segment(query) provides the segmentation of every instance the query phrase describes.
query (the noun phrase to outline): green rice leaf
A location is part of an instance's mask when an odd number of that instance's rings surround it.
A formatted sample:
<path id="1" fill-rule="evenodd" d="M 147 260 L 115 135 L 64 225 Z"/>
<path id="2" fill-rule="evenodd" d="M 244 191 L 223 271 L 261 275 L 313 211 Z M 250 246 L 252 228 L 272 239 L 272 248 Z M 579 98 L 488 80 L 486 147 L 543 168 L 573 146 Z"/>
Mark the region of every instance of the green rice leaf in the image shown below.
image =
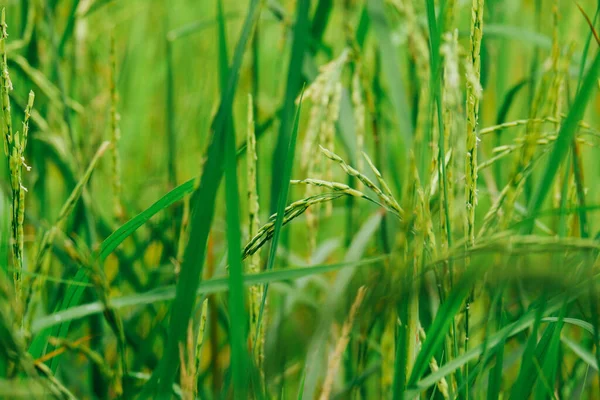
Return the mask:
<path id="1" fill-rule="evenodd" d="M 361 268 L 376 265 L 387 259 L 387 256 L 379 256 L 356 261 L 351 261 L 335 264 L 281 269 L 263 272 L 256 274 L 247 274 L 243 276 L 243 285 L 250 286 L 260 284 L 273 284 L 279 282 L 299 280 L 308 277 L 341 270 L 348 268 Z M 37 333 L 44 329 L 58 325 L 62 323 L 88 317 L 103 312 L 103 305 L 99 301 L 72 307 L 35 320 L 32 325 L 32 333 Z M 111 304 L 116 310 L 128 307 L 136 307 L 173 300 L 175 296 L 175 285 L 154 289 L 148 292 L 111 299 Z M 224 292 L 229 290 L 229 278 L 221 277 L 200 282 L 194 298 L 216 293 Z"/>

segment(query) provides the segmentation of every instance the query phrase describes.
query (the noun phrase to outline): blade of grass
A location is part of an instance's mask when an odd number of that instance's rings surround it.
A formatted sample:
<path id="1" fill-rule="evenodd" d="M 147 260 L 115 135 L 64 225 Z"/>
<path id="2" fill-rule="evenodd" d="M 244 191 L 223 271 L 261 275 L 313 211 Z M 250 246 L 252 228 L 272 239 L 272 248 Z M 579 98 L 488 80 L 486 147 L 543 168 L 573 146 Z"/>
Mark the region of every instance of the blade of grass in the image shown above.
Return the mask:
<path id="1" fill-rule="evenodd" d="M 230 123 L 225 130 L 225 170 L 226 214 L 227 228 L 226 232 L 228 247 L 229 275 L 229 302 L 230 330 L 231 364 L 233 383 L 233 396 L 243 399 L 248 397 L 248 355 L 246 349 L 247 319 L 244 302 L 244 291 L 242 258 L 239 202 L 239 194 L 237 178 L 237 164 L 235 136 Z M 222 16 L 222 7 L 220 7 L 220 16 Z"/>
<path id="2" fill-rule="evenodd" d="M 515 385 L 511 393 L 511 399 L 522 399 L 529 398 L 534 388 L 538 378 L 540 378 L 539 387 L 540 385 L 544 396 L 543 398 L 548 398 L 548 389 L 545 387 L 548 383 L 548 376 L 545 376 L 540 369 L 540 364 L 544 365 L 556 331 L 562 329 L 562 323 L 557 324 L 553 324 L 546 328 L 538 343 L 537 341 L 537 331 L 533 331 L 528 340 L 528 346 L 532 339 L 537 344 L 530 354 L 526 348 L 522 361 L 522 367 L 520 371 Z M 556 359 L 548 361 L 552 364 L 556 364 Z M 546 384 L 542 381 L 546 379 Z"/>
<path id="3" fill-rule="evenodd" d="M 308 277 L 349 268 L 359 268 L 377 265 L 388 258 L 388 256 L 379 256 L 357 261 L 349 261 L 336 264 L 298 267 L 281 269 L 263 272 L 256 274 L 245 274 L 242 279 L 245 286 L 298 280 Z M 32 332 L 36 333 L 47 328 L 58 325 L 62 322 L 71 321 L 99 313 L 103 311 L 103 304 L 98 301 L 73 307 L 36 319 L 32 325 Z M 175 299 L 175 285 L 154 289 L 148 292 L 111 299 L 112 306 L 116 309 L 146 305 Z M 202 296 L 222 292 L 229 290 L 229 278 L 213 278 L 200 283 L 194 296 Z"/>
<path id="4" fill-rule="evenodd" d="M 179 343 L 185 343 L 187 329 L 195 300 L 194 294 L 197 290 L 203 267 L 207 241 L 214 215 L 216 195 L 223 172 L 223 156 L 228 123 L 232 113 L 232 106 L 244 53 L 260 13 L 261 2 L 254 0 L 249 5 L 248 12 L 235 50 L 233 62 L 229 74 L 227 89 L 222 95 L 220 106 L 212 126 L 213 133 L 199 187 L 191 201 L 192 210 L 188 243 L 186 247 L 176 290 L 176 296 L 171 308 L 172 312 L 169 327 L 169 336 L 161 364 L 155 371 L 152 378 L 144 388 L 143 396 L 168 396 L 179 364 Z"/>
<path id="5" fill-rule="evenodd" d="M 567 309 L 563 307 L 558 318 L 556 326 L 552 332 L 551 330 L 551 336 L 546 354 L 543 360 L 543 367 L 540 375 L 544 377 L 547 382 L 553 387 L 557 377 L 558 367 L 562 364 L 562 355 L 560 351 L 560 340 L 562 328 L 564 324 L 564 314 Z M 548 394 L 548 390 L 541 380 L 537 386 L 535 393 L 536 400 L 543 400 L 547 398 Z M 542 319 L 543 322 L 546 319 Z"/>
<path id="6" fill-rule="evenodd" d="M 170 30 L 167 34 L 167 36 L 170 41 L 174 41 L 185 37 L 209 28 L 218 23 L 216 18 L 210 18 L 192 22 L 181 27 Z M 240 18 L 240 14 L 237 12 L 230 12 L 225 14 L 224 19 L 229 20 Z"/>
<path id="7" fill-rule="evenodd" d="M 549 329 L 547 329 L 542 336 L 544 338 L 538 342 L 538 332 L 540 328 L 542 317 L 546 303 L 544 298 L 540 307 L 536 307 L 536 314 L 535 321 L 527 339 L 522 357 L 518 376 L 512 388 L 510 398 L 513 399 L 528 399 L 535 382 L 535 374 L 536 370 L 534 365 L 537 352 L 541 345 L 543 340 L 549 340 L 548 334 Z"/>
<path id="8" fill-rule="evenodd" d="M 586 203 L 582 160 L 581 151 L 578 144 L 572 139 L 573 169 L 575 181 L 578 203 L 580 210 L 578 213 L 581 237 L 586 238 L 590 236 L 588 218 L 585 208 Z M 594 25 L 600 14 L 600 1 L 598 1 L 593 23 L 589 18 L 581 6 L 578 3 L 577 6 L 584 17 L 589 26 L 590 32 L 586 41 L 578 79 L 578 92 L 582 91 L 583 74 L 592 36 L 596 39 L 597 44 L 600 46 L 600 39 L 594 27 Z M 590 282 L 589 292 L 591 300 L 590 303 L 590 310 L 593 321 L 598 321 L 597 296 L 595 284 Z M 595 353 L 597 364 L 600 364 L 600 327 L 595 323 L 593 338 L 596 350 Z M 585 260 L 586 265 L 591 265 L 592 261 L 592 255 L 586 251 Z M 600 51 L 597 57 L 600 57 Z M 596 66 L 597 70 L 600 66 Z"/>
<path id="9" fill-rule="evenodd" d="M 126 239 L 142 226 L 156 214 L 182 199 L 187 195 L 194 191 L 196 178 L 192 178 L 170 191 L 149 207 L 134 217 L 116 230 L 102 242 L 98 255 L 98 258 L 103 261 Z"/>
<path id="10" fill-rule="evenodd" d="M 34 262 L 34 272 L 38 273 L 44 263 L 45 255 L 48 253 L 53 245 L 54 237 L 54 229 L 61 229 L 67 217 L 71 214 L 94 170 L 98 161 L 109 147 L 110 142 L 104 142 L 99 148 L 84 174 L 64 204 L 52 228 L 45 233 L 41 241 L 39 250 Z M 41 357 L 46 346 L 48 336 L 52 333 L 48 331 L 44 334 L 36 336 L 29 349 L 29 353 L 35 358 Z M 34 276 L 28 283 L 28 293 L 26 299 L 26 306 L 32 295 L 33 286 L 37 283 Z M 75 288 L 79 287 L 82 291 L 84 287 L 77 286 L 77 279 L 74 280 Z M 52 364 L 57 366 L 58 361 L 53 360 Z M 53 372 L 57 371 L 54 368 Z"/>
<path id="11" fill-rule="evenodd" d="M 579 343 L 575 342 L 564 335 L 560 340 L 564 343 L 580 358 L 587 364 L 595 370 L 598 371 L 599 369 L 594 355 L 588 350 L 584 348 Z"/>
<path id="12" fill-rule="evenodd" d="M 517 320 L 511 323 L 500 330 L 489 336 L 486 343 L 474 347 L 470 349 L 465 353 L 449 361 L 440 367 L 437 371 L 433 372 L 417 382 L 413 383 L 409 388 L 409 393 L 414 395 L 434 385 L 442 378 L 471 361 L 480 356 L 484 350 L 491 351 L 511 337 L 527 329 L 534 324 L 537 313 L 537 308 L 531 308 L 520 316 Z M 575 286 L 567 292 L 557 295 L 546 303 L 545 314 L 550 314 L 557 311 L 566 304 L 569 304 L 577 299 L 589 285 L 587 281 Z M 596 275 L 591 279 L 595 281 L 600 278 L 600 275 Z M 425 349 L 425 342 L 422 348 Z"/>
<path id="13" fill-rule="evenodd" d="M 70 11 L 64 31 L 58 46 L 58 53 L 61 58 L 64 54 L 64 50 L 67 42 L 71 36 L 75 25 L 76 17 L 77 17 L 76 12 L 80 2 L 80 0 L 74 0 Z"/>
<path id="14" fill-rule="evenodd" d="M 494 353 L 495 359 L 495 364 L 489 371 L 489 380 L 487 395 L 487 400 L 498 400 L 500 397 L 502 381 L 503 366 L 505 354 L 504 350 L 505 344 L 503 339 L 498 345 Z M 499 299 L 498 310 L 496 313 L 498 327 L 505 325 L 506 316 L 503 308 L 504 304 L 504 298 L 503 296 L 506 292 L 506 285 L 503 285 L 498 292 Z"/>
<path id="15" fill-rule="evenodd" d="M 287 183 L 283 176 L 289 145 L 291 141 L 292 127 L 295 104 L 295 100 L 301 88 L 302 76 L 302 70 L 309 34 L 308 30 L 309 19 L 308 15 L 310 7 L 310 0 L 298 0 L 296 8 L 296 21 L 294 27 L 294 31 L 285 95 L 281 118 L 279 133 L 273 156 L 273 171 L 271 185 L 271 205 L 270 210 L 273 214 L 278 208 L 279 200 L 283 190 L 283 186 Z"/>
<path id="16" fill-rule="evenodd" d="M 284 160 L 282 175 L 281 190 L 279 193 L 274 230 L 267 262 L 266 269 L 268 271 L 272 270 L 275 262 L 278 244 L 284 219 L 284 212 L 286 207 L 292 171 L 294 163 L 294 158 L 298 133 L 299 121 L 304 90 L 302 89 L 299 104 L 297 108 L 295 118 L 286 152 L 286 156 Z M 266 284 L 264 290 L 261 301 L 256 328 L 256 332 L 253 332 L 255 339 L 252 343 L 256 343 L 259 337 L 261 324 L 268 293 L 268 284 Z"/>
<path id="17" fill-rule="evenodd" d="M 179 201 L 194 191 L 196 178 L 192 178 L 170 191 L 146 209 L 128 221 L 112 233 L 101 243 L 100 248 L 96 257 L 102 262 L 122 243 L 156 214 Z M 74 285 L 70 285 L 60 305 L 55 312 L 71 308 L 80 302 L 88 280 L 86 271 L 80 268 L 72 280 Z M 65 337 L 69 327 L 68 323 L 65 323 L 63 327 L 59 330 L 50 335 L 59 338 Z"/>
<path id="18" fill-rule="evenodd" d="M 427 11 L 430 39 L 431 69 L 432 73 L 431 78 L 431 82 L 433 95 L 429 97 L 431 102 L 430 108 L 433 109 L 433 104 L 437 104 L 437 112 L 439 135 L 438 149 L 439 148 L 438 160 L 445 160 L 445 139 L 443 121 L 443 103 L 440 76 L 441 63 L 440 56 L 440 47 L 441 35 L 444 31 L 443 18 L 446 2 L 441 2 L 440 16 L 438 19 L 440 23 L 437 22 L 435 16 L 435 6 L 433 0 L 427 0 Z M 448 241 L 448 247 L 452 248 L 452 239 L 450 213 L 448 201 L 448 185 L 446 177 L 446 163 L 442 161 L 439 162 L 440 168 L 444 201 L 443 218 L 445 219 L 446 233 Z M 424 143 L 430 143 L 427 138 Z M 428 132 L 430 136 L 432 132 Z"/>
<path id="19" fill-rule="evenodd" d="M 218 39 L 218 61 L 219 67 L 220 89 L 222 93 L 226 90 L 227 86 L 229 63 L 227 45 L 226 25 L 224 8 L 222 0 L 217 0 L 217 15 Z"/>
<path id="20" fill-rule="evenodd" d="M 446 299 L 439 309 L 435 319 L 430 327 L 425 341 L 422 345 L 421 349 L 414 363 L 411 375 L 408 381 L 408 387 L 416 385 L 426 370 L 432 357 L 440 348 L 444 344 L 444 339 L 456 315 L 460 310 L 462 305 L 470 291 L 473 284 L 483 271 L 476 272 L 472 266 L 456 284 L 453 289 L 448 295 Z"/>
<path id="21" fill-rule="evenodd" d="M 314 15 L 311 26 L 311 37 L 316 45 L 315 50 L 317 49 L 322 41 L 322 38 L 328 23 L 333 5 L 333 0 L 319 0 Z"/>

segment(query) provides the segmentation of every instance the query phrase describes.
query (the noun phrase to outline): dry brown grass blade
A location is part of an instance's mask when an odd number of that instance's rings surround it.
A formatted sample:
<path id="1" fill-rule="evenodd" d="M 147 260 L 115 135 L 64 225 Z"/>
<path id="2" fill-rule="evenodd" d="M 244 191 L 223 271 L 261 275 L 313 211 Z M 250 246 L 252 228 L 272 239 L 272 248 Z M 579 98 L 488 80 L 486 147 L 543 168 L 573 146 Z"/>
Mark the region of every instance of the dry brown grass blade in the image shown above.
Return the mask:
<path id="1" fill-rule="evenodd" d="M 35 360 L 34 359 L 34 364 L 37 365 L 44 363 L 57 356 L 65 352 L 67 349 L 64 345 L 54 350 Z M 78 345 L 84 343 L 93 339 L 96 335 L 87 335 L 73 342 L 73 344 Z"/>
<path id="2" fill-rule="evenodd" d="M 583 15 L 586 21 L 589 26 L 592 33 L 598 45 L 600 46 L 600 37 L 593 24 L 593 23 L 589 17 L 583 9 L 579 3 L 575 3 Z"/>

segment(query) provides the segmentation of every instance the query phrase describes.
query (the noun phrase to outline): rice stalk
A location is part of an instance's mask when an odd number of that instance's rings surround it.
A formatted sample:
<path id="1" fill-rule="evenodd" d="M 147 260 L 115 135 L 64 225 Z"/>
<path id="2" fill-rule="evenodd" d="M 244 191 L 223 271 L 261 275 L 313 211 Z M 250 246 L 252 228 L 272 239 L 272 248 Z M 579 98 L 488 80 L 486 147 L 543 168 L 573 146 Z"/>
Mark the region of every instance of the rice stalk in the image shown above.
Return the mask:
<path id="1" fill-rule="evenodd" d="M 188 327 L 186 339 L 185 343 L 180 341 L 179 346 L 180 370 L 180 385 L 182 393 L 182 400 L 192 400 L 196 398 L 197 375 L 195 358 L 195 354 L 193 340 L 193 331 L 191 323 Z"/>
<path id="2" fill-rule="evenodd" d="M 206 326 L 208 311 L 208 298 L 205 298 L 203 302 L 202 301 L 200 320 L 197 334 L 195 352 L 195 370 L 197 374 L 200 372 L 200 364 L 202 357 L 202 349 L 204 342 L 204 337 Z M 198 378 L 197 376 L 195 380 L 197 382 Z"/>
<path id="3" fill-rule="evenodd" d="M 443 85 L 442 89 L 443 107 L 443 119 L 444 147 L 440 153 L 446 155 L 446 168 L 441 168 L 443 163 L 439 162 L 438 176 L 438 186 L 440 211 L 447 207 L 449 214 L 454 210 L 454 180 L 455 158 L 453 149 L 458 129 L 457 115 L 459 115 L 460 100 L 461 98 L 460 85 L 458 43 L 458 30 L 443 34 L 443 42 L 440 49 L 440 53 L 443 58 Z M 448 218 L 440 216 L 441 248 L 443 254 L 449 250 L 452 240 L 450 228 L 448 223 L 452 216 L 448 214 Z M 450 269 L 447 265 L 448 274 Z"/>
<path id="4" fill-rule="evenodd" d="M 308 175 L 312 177 L 311 163 L 316 145 L 329 146 L 334 139 L 330 136 L 335 133 L 335 123 L 339 115 L 339 102 L 342 88 L 341 83 L 341 75 L 344 67 L 347 63 L 349 59 L 349 49 L 345 49 L 338 58 L 320 67 L 320 73 L 312 83 L 305 89 L 303 97 L 304 101 L 310 100 L 312 103 L 308 125 L 302 147 L 301 160 L 301 166 L 306 170 Z"/>
<path id="5" fill-rule="evenodd" d="M 447 381 L 445 377 L 442 377 L 437 383 L 437 387 L 441 394 L 444 399 L 449 399 L 450 397 L 449 390 L 449 386 Z M 433 374 L 434 373 L 439 370 L 439 364 L 434 356 L 429 363 L 430 368 Z M 422 327 L 419 327 L 419 337 L 422 344 L 426 338 L 426 333 Z"/>
<path id="6" fill-rule="evenodd" d="M 390 395 L 394 377 L 395 351 L 395 339 L 398 323 L 398 319 L 395 310 L 383 318 L 383 331 L 380 340 L 380 344 L 382 356 L 381 367 L 381 379 L 380 383 L 382 396 L 386 398 Z"/>
<path id="7" fill-rule="evenodd" d="M 361 67 L 357 61 L 355 64 L 355 70 L 352 77 L 352 101 L 353 105 L 356 141 L 356 148 L 357 154 L 363 153 L 365 146 L 365 132 L 366 128 L 365 121 L 365 105 L 363 99 L 363 92 L 361 82 Z M 363 169 L 363 160 L 359 157 L 356 158 L 358 171 Z M 360 186 L 362 183 L 358 182 Z M 359 185 L 358 189 L 361 189 Z"/>
<path id="8" fill-rule="evenodd" d="M 350 335 L 354 321 L 366 293 L 366 286 L 361 286 L 358 290 L 347 317 L 345 322 L 344 322 L 340 336 L 332 353 L 330 354 L 327 369 L 327 374 L 324 381 L 323 386 L 319 400 L 329 400 L 335 377 L 340 367 L 341 359 L 350 339 Z"/>
<path id="9" fill-rule="evenodd" d="M 110 109 L 112 152 L 112 160 L 113 174 L 112 178 L 113 190 L 113 204 L 114 214 L 117 219 L 123 218 L 123 209 L 121 199 L 122 186 L 121 179 L 121 161 L 119 153 L 119 143 L 121 138 L 120 123 L 119 125 L 120 117 L 117 108 L 118 101 L 117 84 L 116 48 L 115 41 L 115 36 L 113 32 L 110 42 L 110 69 L 111 73 L 110 86 L 110 96 L 111 102 Z"/>
<path id="10" fill-rule="evenodd" d="M 410 54 L 416 66 L 416 73 L 419 80 L 419 86 L 417 110 L 417 120 L 415 132 L 415 149 L 420 149 L 424 150 L 429 144 L 423 143 L 428 126 L 432 126 L 429 114 L 430 92 L 429 88 L 430 74 L 430 57 L 427 39 L 421 29 L 416 10 L 414 9 L 412 0 L 404 0 L 400 2 L 394 1 L 393 4 L 405 19 L 408 42 Z M 427 158 L 424 152 L 419 159 L 422 166 L 425 163 Z M 425 172 L 423 168 L 421 172 Z"/>
<path id="11" fill-rule="evenodd" d="M 96 365 L 104 376 L 109 379 L 114 379 L 115 374 L 106 363 L 103 356 L 86 346 L 80 341 L 72 341 L 62 338 L 50 337 L 48 340 L 49 344 L 57 348 L 63 348 L 66 350 L 78 353 L 88 359 L 92 364 Z M 40 363 L 36 361 L 36 366 L 40 364 Z"/>
<path id="12" fill-rule="evenodd" d="M 466 64 L 472 69 L 467 74 L 467 100 L 466 107 L 467 123 L 466 146 L 466 189 L 465 193 L 466 197 L 467 223 L 466 232 L 467 246 L 473 245 L 475 240 L 475 210 L 477 203 L 477 152 L 478 138 L 476 132 L 479 114 L 479 105 L 481 94 L 481 88 L 479 84 L 481 71 L 481 57 L 480 55 L 483 32 L 483 22 L 484 0 L 473 0 L 471 12 L 470 56 Z"/>
<path id="13" fill-rule="evenodd" d="M 499 218 L 505 202 L 510 192 L 513 188 L 512 183 L 508 182 L 499 194 L 484 217 L 480 230 L 478 234 L 478 238 L 483 238 L 488 232 L 493 225 L 498 223 Z M 520 173 L 521 175 L 521 180 L 527 178 L 532 172 L 534 167 L 537 163 L 547 151 L 552 150 L 549 148 L 545 148 L 531 159 L 529 163 L 525 165 Z"/>
<path id="14" fill-rule="evenodd" d="M 74 394 L 59 381 L 52 373 L 49 367 L 48 368 L 44 363 L 35 365 L 36 370 L 48 381 L 50 386 L 49 390 L 52 392 L 53 396 L 58 398 L 72 400 L 76 400 L 77 398 Z"/>
<path id="15" fill-rule="evenodd" d="M 10 98 L 9 92 L 13 89 L 8 69 L 7 62 L 6 40 L 8 36 L 5 11 L 3 7 L 0 22 L 0 87 L 3 112 L 4 150 L 7 157 L 12 193 L 12 215 L 11 222 L 13 262 L 15 267 L 13 277 L 16 297 L 19 304 L 22 299 L 22 278 L 24 259 L 24 233 L 23 228 L 25 208 L 25 194 L 27 190 L 23 184 L 23 166 L 27 170 L 31 169 L 25 163 L 24 156 L 25 148 L 27 144 L 29 123 L 35 95 L 30 91 L 22 127 L 22 134 L 13 131 Z"/>
<path id="16" fill-rule="evenodd" d="M 506 127 L 525 125 L 525 137 L 516 139 L 517 145 L 498 149 L 501 153 L 486 162 L 485 167 L 508 154 L 517 147 L 521 150 L 515 167 L 510 177 L 508 185 L 503 189 L 488 212 L 480 229 L 479 236 L 485 234 L 489 229 L 491 223 L 498 219 L 493 214 L 497 216 L 501 207 L 505 210 L 502 219 L 505 227 L 511 221 L 514 204 L 527 177 L 530 176 L 531 166 L 534 162 L 535 151 L 538 146 L 547 144 L 557 139 L 557 134 L 562 122 L 560 101 L 563 84 L 570 56 L 564 57 L 564 62 L 560 63 L 560 52 L 556 43 L 552 51 L 553 77 L 545 75 L 535 96 L 531 109 L 529 119 L 513 121 L 503 124 Z M 552 113 L 550 117 L 537 117 L 543 106 L 542 98 L 544 94 L 548 95 L 545 103 Z M 555 131 L 544 135 L 539 125 L 547 122 L 556 126 Z M 587 124 L 580 122 L 578 126 L 583 127 L 593 134 L 593 129 Z M 488 133 L 495 130 L 497 126 L 493 126 L 483 132 Z M 561 190 L 555 186 L 554 192 Z M 558 40 L 555 34 L 554 41 Z M 581 139 L 577 138 L 576 143 Z"/>
<path id="17" fill-rule="evenodd" d="M 302 146 L 301 161 L 301 166 L 305 171 L 306 176 L 328 180 L 333 180 L 332 168 L 327 166 L 320 168 L 314 156 L 317 145 L 333 148 L 335 135 L 335 125 L 338 119 L 342 88 L 341 78 L 342 72 L 349 59 L 349 49 L 345 49 L 338 58 L 321 67 L 319 75 L 306 89 L 303 96 L 304 101 L 308 100 L 312 101 L 308 125 Z M 312 253 L 316 247 L 316 241 L 318 226 L 318 220 L 317 216 L 319 209 L 318 205 L 314 210 L 308 210 L 306 217 L 307 227 L 309 231 L 309 252 Z M 309 197 L 315 194 L 314 189 L 310 186 L 306 188 L 305 197 Z M 331 206 L 330 203 L 327 207 L 327 214 L 331 215 Z"/>
<path id="18" fill-rule="evenodd" d="M 445 13 L 443 17 L 444 24 L 443 25 L 448 33 L 449 30 L 450 31 L 454 23 L 456 12 L 457 4 L 457 0 L 446 0 L 445 5 Z M 444 35 L 446 32 L 441 33 Z"/>
<path id="19" fill-rule="evenodd" d="M 428 230 L 425 225 L 431 224 L 431 219 L 430 214 L 426 211 L 428 202 L 420 180 L 414 153 L 410 152 L 410 167 L 412 174 L 412 189 L 411 193 L 413 214 L 409 225 L 407 225 L 407 231 L 409 231 L 408 241 L 406 244 L 407 249 L 405 262 L 408 268 L 405 285 L 407 308 L 408 311 L 402 321 L 402 316 L 399 316 L 407 332 L 406 341 L 406 377 L 410 376 L 418 351 L 420 345 L 420 341 L 418 331 L 420 327 L 419 306 L 419 296 L 417 291 L 407 282 L 417 282 L 421 273 L 421 268 L 423 264 L 424 252 L 428 238 Z"/>
<path id="20" fill-rule="evenodd" d="M 514 204 L 518 196 L 525 181 L 522 174 L 522 170 L 531 160 L 537 148 L 537 141 L 542 133 L 537 121 L 541 119 L 537 116 L 544 113 L 544 103 L 550 109 L 554 111 L 557 102 L 559 100 L 557 90 L 552 90 L 552 83 L 555 82 L 560 87 L 560 78 L 558 69 L 558 65 L 560 57 L 560 51 L 558 42 L 557 19 L 557 14 L 558 10 L 555 6 L 553 9 L 553 18 L 554 24 L 551 56 L 550 59 L 551 66 L 550 71 L 543 76 L 540 84 L 535 94 L 531 105 L 529 122 L 525 126 L 525 142 L 509 181 L 510 183 L 507 194 L 504 208 L 505 210 L 503 218 L 506 224 L 510 223 Z M 556 118 L 555 113 L 550 114 Z"/>
<path id="21" fill-rule="evenodd" d="M 551 81 L 549 86 L 548 95 L 546 102 L 546 109 L 543 114 L 551 115 L 552 117 L 557 118 L 560 116 L 562 103 L 563 74 L 560 72 L 566 67 L 560 65 L 563 60 L 560 50 L 559 43 L 559 19 L 558 0 L 554 0 L 552 8 L 552 18 L 553 22 L 552 37 L 551 64 L 550 71 L 551 77 Z M 570 54 L 567 58 L 566 69 L 568 70 L 568 59 L 570 59 Z"/>
<path id="22" fill-rule="evenodd" d="M 49 273 L 50 262 L 48 255 L 54 244 L 57 235 L 63 231 L 68 218 L 72 213 L 82 195 L 86 185 L 90 178 L 98 162 L 110 146 L 110 142 L 106 141 L 101 145 L 92 159 L 82 178 L 77 184 L 63 205 L 52 227 L 45 232 L 40 242 L 36 257 L 34 258 L 32 270 L 33 274 L 31 279 L 27 283 L 27 293 L 24 297 L 24 309 L 27 313 L 33 295 L 41 296 L 43 286 Z"/>
<path id="23" fill-rule="evenodd" d="M 110 299 L 110 285 L 103 270 L 97 261 L 90 263 L 90 277 L 99 299 L 103 306 L 104 312 L 104 317 L 116 338 L 118 351 L 117 366 L 113 382 L 115 393 L 120 397 L 123 393 L 123 380 L 127 373 L 127 358 L 125 334 L 123 322 L 116 308 L 112 306 Z"/>
<path id="24" fill-rule="evenodd" d="M 256 237 L 259 229 L 259 202 L 257 188 L 257 176 L 256 171 L 258 158 L 256 148 L 255 126 L 254 117 L 254 106 L 252 97 L 249 93 L 248 98 L 248 109 L 247 132 L 247 184 L 249 223 L 248 229 L 250 238 Z M 261 285 L 251 286 L 249 291 L 250 297 L 250 332 L 257 332 L 260 310 L 260 306 L 264 290 Z M 264 358 L 264 330 L 265 324 L 260 324 L 260 330 L 255 338 L 256 343 L 252 342 L 254 336 L 250 334 L 251 346 L 253 350 L 256 366 L 261 372 Z M 247 273 L 254 274 L 260 272 L 260 254 L 257 252 L 250 256 L 247 268 Z"/>
<path id="25" fill-rule="evenodd" d="M 466 108 L 467 121 L 466 144 L 466 188 L 465 192 L 467 217 L 465 245 L 467 249 L 475 245 L 475 210 L 477 203 L 477 147 L 478 143 L 477 128 L 479 113 L 479 104 L 482 90 L 480 85 L 481 71 L 481 43 L 483 35 L 483 22 L 484 0 L 473 0 L 471 12 L 470 53 L 469 58 L 466 64 L 467 69 Z M 464 343 L 465 351 L 469 349 L 470 321 L 470 312 L 471 304 L 474 300 L 474 290 L 472 287 L 465 306 L 465 338 Z M 465 368 L 467 382 L 469 378 L 468 363 Z M 467 258 L 466 265 L 468 266 L 470 262 Z"/>

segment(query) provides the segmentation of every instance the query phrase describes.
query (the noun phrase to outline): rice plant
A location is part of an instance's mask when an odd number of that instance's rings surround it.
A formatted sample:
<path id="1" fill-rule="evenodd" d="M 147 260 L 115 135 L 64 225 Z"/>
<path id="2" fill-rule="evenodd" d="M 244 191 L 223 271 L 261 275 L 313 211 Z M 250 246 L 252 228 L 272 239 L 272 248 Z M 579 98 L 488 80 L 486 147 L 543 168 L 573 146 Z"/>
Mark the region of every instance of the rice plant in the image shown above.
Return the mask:
<path id="1" fill-rule="evenodd" d="M 402 0 L 227 0 L 193 1 L 17 0 L 0 4 L 0 90 L 5 161 L 0 166 L 0 398 L 365 399 L 596 399 L 600 390 L 600 218 L 600 156 L 600 1 Z"/>

